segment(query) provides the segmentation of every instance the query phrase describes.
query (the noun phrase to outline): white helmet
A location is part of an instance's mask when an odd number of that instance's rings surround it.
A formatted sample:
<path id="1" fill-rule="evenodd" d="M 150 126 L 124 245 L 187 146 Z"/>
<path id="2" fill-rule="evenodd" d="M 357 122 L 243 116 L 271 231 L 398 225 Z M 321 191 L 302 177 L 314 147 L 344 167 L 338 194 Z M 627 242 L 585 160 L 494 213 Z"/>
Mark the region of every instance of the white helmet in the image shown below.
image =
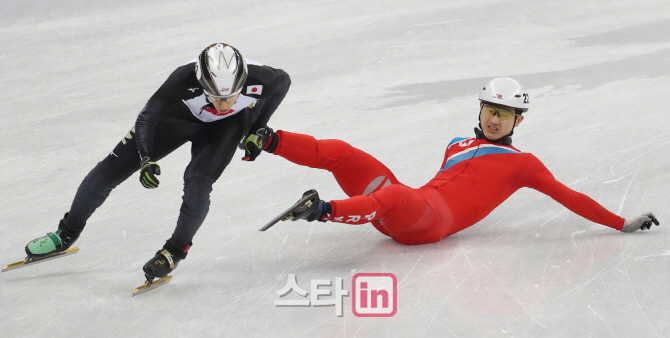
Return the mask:
<path id="1" fill-rule="evenodd" d="M 196 76 L 203 88 L 206 94 L 211 96 L 226 97 L 230 97 L 240 93 L 247 77 L 247 66 L 241 54 L 236 48 L 224 43 L 215 43 L 204 49 L 198 58 L 195 67 Z"/>
<path id="2" fill-rule="evenodd" d="M 484 102 L 511 107 L 512 107 L 518 110 L 522 113 L 527 111 L 529 108 L 529 96 L 525 89 L 517 80 L 507 77 L 497 77 L 487 82 L 479 94 L 479 101 Z"/>

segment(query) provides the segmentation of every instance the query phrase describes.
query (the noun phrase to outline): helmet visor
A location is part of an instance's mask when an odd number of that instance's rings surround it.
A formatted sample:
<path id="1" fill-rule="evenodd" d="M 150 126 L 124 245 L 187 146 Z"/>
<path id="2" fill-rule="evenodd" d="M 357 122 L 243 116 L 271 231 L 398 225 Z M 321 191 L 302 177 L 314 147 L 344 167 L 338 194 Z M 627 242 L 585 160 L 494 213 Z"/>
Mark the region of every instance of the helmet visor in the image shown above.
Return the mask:
<path id="1" fill-rule="evenodd" d="M 215 102 L 219 102 L 224 101 L 228 102 L 233 100 L 237 98 L 237 95 L 241 92 L 241 88 L 240 90 L 230 95 L 223 96 L 219 95 L 214 95 L 205 90 L 204 91 L 205 94 L 210 101 Z"/>
<path id="2" fill-rule="evenodd" d="M 514 119 L 516 115 L 515 112 L 513 112 L 497 107 L 487 104 L 483 104 L 482 111 L 486 112 L 489 116 L 493 117 L 497 114 L 500 120 L 509 120 Z"/>

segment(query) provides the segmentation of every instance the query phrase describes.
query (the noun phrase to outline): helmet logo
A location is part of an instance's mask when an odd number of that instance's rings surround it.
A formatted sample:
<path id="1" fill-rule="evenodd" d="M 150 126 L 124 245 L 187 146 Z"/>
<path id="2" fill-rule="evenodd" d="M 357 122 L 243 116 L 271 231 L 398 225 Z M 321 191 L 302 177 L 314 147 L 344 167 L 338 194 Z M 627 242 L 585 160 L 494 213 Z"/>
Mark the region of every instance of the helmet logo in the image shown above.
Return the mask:
<path id="1" fill-rule="evenodd" d="M 228 88 L 223 87 L 225 88 L 221 88 L 221 92 L 229 91 L 230 90 L 229 86 Z"/>
<path id="2" fill-rule="evenodd" d="M 234 53 L 230 54 L 228 58 L 224 55 L 224 51 L 223 50 L 219 50 L 218 62 L 215 63 L 218 69 L 221 69 L 221 66 L 225 64 L 225 68 L 230 68 L 231 65 L 234 60 L 235 55 Z M 212 61 L 214 61 L 213 58 Z"/>
<path id="3" fill-rule="evenodd" d="M 500 94 L 495 94 L 495 98 L 500 99 L 502 100 L 503 98 L 504 97 Z"/>

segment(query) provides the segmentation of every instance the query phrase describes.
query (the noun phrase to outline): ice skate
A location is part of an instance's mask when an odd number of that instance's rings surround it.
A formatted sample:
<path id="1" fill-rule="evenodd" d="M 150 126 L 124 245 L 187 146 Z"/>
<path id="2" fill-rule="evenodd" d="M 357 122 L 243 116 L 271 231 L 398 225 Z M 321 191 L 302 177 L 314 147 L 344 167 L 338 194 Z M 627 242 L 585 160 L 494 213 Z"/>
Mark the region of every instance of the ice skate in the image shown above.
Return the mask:
<path id="1" fill-rule="evenodd" d="M 181 259 L 172 255 L 167 249 L 164 249 L 158 252 L 157 252 L 155 256 L 144 265 L 143 270 L 148 279 L 151 278 L 161 278 L 165 277 L 169 274 L 176 268 L 178 264 Z"/>
<path id="2" fill-rule="evenodd" d="M 162 250 L 158 251 L 153 258 L 146 263 L 143 267 L 146 280 L 145 284 L 135 289 L 133 296 L 138 295 L 153 289 L 159 286 L 167 284 L 172 278 L 170 274 L 178 265 L 181 260 L 185 258 L 187 253 L 191 246 L 189 245 L 183 248 L 178 248 L 168 240 Z"/>
<path id="3" fill-rule="evenodd" d="M 49 232 L 43 237 L 38 238 L 28 243 L 25 248 L 27 256 L 24 260 L 6 265 L 1 271 L 4 272 L 23 267 L 30 264 L 34 264 L 61 257 L 77 253 L 80 248 L 70 248 L 79 236 L 80 232 L 69 230 L 65 224 L 65 220 L 68 216 L 67 212 L 60 222 L 57 232 Z"/>
<path id="4" fill-rule="evenodd" d="M 69 229 L 65 223 L 69 213 L 66 213 L 63 219 L 61 219 L 59 224 L 58 229 L 55 233 L 51 232 L 47 233 L 46 236 L 38 238 L 30 242 L 26 245 L 25 250 L 28 258 L 39 258 L 59 253 L 65 251 L 72 246 L 79 236 L 81 231 L 73 231 Z"/>
<path id="5" fill-rule="evenodd" d="M 331 212 L 331 208 L 330 203 L 320 200 L 317 190 L 312 189 L 303 193 L 303 197 L 296 203 L 262 227 L 259 231 L 264 231 L 268 229 L 278 222 L 290 220 L 295 221 L 302 219 L 309 221 L 317 220 L 322 222 L 326 221 Z"/>
<path id="6" fill-rule="evenodd" d="M 180 259 L 174 256 L 168 250 L 164 249 L 156 253 L 155 257 L 150 260 L 144 265 L 143 270 L 145 274 L 146 281 L 145 284 L 135 289 L 133 293 L 133 297 L 151 290 L 159 286 L 165 285 L 172 279 L 172 275 L 167 275 L 172 272 L 177 266 Z"/>

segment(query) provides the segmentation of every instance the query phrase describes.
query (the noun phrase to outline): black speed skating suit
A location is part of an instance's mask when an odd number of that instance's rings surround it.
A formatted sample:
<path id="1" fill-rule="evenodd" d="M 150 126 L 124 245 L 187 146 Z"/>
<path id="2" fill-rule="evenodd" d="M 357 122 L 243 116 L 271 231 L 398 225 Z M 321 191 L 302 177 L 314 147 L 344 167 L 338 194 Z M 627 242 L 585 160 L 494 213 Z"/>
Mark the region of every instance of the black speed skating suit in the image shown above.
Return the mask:
<path id="1" fill-rule="evenodd" d="M 148 156 L 154 161 L 158 161 L 188 141 L 191 141 L 191 160 L 184 173 L 184 191 L 183 200 L 176 228 L 169 241 L 176 247 L 183 248 L 189 244 L 206 217 L 210 202 L 209 197 L 213 184 L 220 176 L 231 160 L 241 139 L 253 128 L 264 127 L 285 96 L 290 86 L 290 78 L 284 71 L 259 64 L 247 59 L 248 75 L 240 96 L 229 112 L 218 113 L 206 97 L 195 75 L 195 60 L 176 69 L 150 99 L 139 115 L 133 128 L 103 161 L 98 163 L 85 178 L 78 189 L 65 224 L 72 231 L 81 231 L 90 215 L 105 201 L 112 189 L 139 170 L 141 157 Z"/>

